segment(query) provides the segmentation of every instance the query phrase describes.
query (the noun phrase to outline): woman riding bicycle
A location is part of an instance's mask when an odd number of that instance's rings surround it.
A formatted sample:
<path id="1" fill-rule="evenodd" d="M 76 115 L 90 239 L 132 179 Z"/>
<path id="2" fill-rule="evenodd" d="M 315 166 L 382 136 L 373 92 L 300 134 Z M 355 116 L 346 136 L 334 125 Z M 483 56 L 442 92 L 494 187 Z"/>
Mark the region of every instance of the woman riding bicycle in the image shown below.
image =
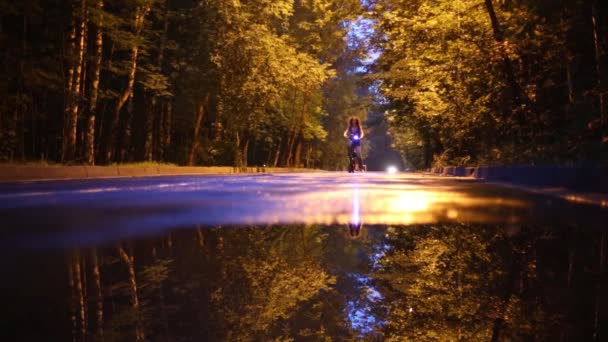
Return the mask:
<path id="1" fill-rule="evenodd" d="M 359 170 L 361 170 L 363 166 L 361 154 L 361 139 L 365 136 L 359 119 L 353 116 L 349 120 L 348 128 L 345 130 L 344 135 L 345 138 L 349 139 L 348 150 L 349 160 L 351 161 L 349 167 L 349 172 L 354 172 L 353 158 L 357 158 L 355 160 L 359 166 Z"/>

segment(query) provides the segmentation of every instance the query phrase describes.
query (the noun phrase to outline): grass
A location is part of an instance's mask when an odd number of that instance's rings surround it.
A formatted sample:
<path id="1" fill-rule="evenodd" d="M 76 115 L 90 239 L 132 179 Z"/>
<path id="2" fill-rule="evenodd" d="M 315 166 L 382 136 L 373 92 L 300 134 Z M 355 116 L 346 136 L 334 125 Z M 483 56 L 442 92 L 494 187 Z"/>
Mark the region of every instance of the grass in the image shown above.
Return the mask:
<path id="1" fill-rule="evenodd" d="M 23 162 L 0 162 L 0 166 L 20 166 L 43 167 L 50 167 L 73 166 L 83 166 L 83 164 L 63 164 L 45 161 L 25 161 Z M 149 162 L 137 162 L 135 163 L 113 163 L 110 165 L 96 165 L 99 166 L 110 166 L 114 167 L 118 166 L 127 167 L 174 167 L 179 165 L 171 163 Z"/>
<path id="2" fill-rule="evenodd" d="M 172 163 L 168 163 L 154 162 L 148 161 L 146 162 L 122 163 L 112 163 L 110 166 L 134 167 L 168 167 L 166 166 L 175 167 L 179 165 L 177 165 Z"/>

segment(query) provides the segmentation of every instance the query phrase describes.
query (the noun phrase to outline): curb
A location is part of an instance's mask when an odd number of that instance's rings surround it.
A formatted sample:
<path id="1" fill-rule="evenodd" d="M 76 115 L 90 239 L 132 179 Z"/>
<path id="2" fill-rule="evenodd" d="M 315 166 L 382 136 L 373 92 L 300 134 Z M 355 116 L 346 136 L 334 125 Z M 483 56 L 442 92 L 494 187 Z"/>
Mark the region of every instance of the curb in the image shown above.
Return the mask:
<path id="1" fill-rule="evenodd" d="M 86 166 L 82 165 L 78 166 L 39 166 L 17 165 L 0 165 L 0 182 L 30 181 L 80 179 L 114 178 L 133 177 L 164 176 L 176 175 L 231 174 L 287 173 L 306 172 L 321 172 L 317 169 L 293 168 L 243 167 L 191 167 L 169 166 Z"/>

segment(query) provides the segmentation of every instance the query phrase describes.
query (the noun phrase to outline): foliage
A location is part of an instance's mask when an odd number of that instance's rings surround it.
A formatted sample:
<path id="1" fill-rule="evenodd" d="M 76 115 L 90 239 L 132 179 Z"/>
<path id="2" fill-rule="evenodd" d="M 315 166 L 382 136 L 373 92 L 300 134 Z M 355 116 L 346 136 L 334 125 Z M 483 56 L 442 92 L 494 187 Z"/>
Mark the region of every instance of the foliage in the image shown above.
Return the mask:
<path id="1" fill-rule="evenodd" d="M 584 21 L 590 1 L 568 1 L 553 5 L 541 5 L 536 2 L 495 2 L 499 25 L 505 38 L 498 42 L 483 0 L 441 1 L 415 1 L 407 2 L 382 0 L 376 2 L 373 9 L 377 20 L 378 44 L 384 53 L 376 64 L 375 78 L 381 81 L 381 92 L 389 101 L 385 107 L 397 148 L 418 168 L 430 166 L 434 154 L 434 165 L 452 164 L 578 162 L 589 159 L 604 160 L 606 144 L 601 141 L 606 134 L 605 127 L 591 124 L 601 116 L 596 96 L 591 96 L 594 80 L 605 75 L 594 74 L 594 64 L 603 61 L 593 61 L 593 35 L 588 21 Z M 606 30 L 599 32 L 605 43 Z M 514 74 L 514 81 L 509 83 L 510 72 Z M 582 61 L 591 61 L 586 67 Z M 585 33 L 583 37 L 574 32 Z"/>
<path id="2" fill-rule="evenodd" d="M 0 38 L 9 49 L 2 56 L 3 66 L 21 60 L 18 72 L 6 69 L 8 84 L 0 83 L 2 116 L 0 131 L 3 135 L 0 151 L 2 160 L 42 159 L 60 161 L 69 123 L 68 108 L 77 112 L 75 160 L 65 162 L 81 162 L 84 157 L 85 135 L 93 136 L 97 163 L 156 161 L 178 163 L 245 165 L 249 164 L 318 165 L 327 136 L 324 85 L 335 77 L 339 58 L 346 54 L 348 25 L 363 10 L 357 0 L 329 0 L 306 2 L 287 0 L 220 1 L 156 0 L 76 0 L 69 2 L 47 2 L 32 0 L 19 5 L 1 2 L 3 30 Z M 98 85 L 94 84 L 97 36 L 100 31 L 102 36 L 101 77 Z M 81 51 L 85 55 L 81 63 L 77 57 Z M 93 127 L 86 121 L 94 115 Z M 89 107 L 96 109 L 97 113 L 89 113 Z"/>

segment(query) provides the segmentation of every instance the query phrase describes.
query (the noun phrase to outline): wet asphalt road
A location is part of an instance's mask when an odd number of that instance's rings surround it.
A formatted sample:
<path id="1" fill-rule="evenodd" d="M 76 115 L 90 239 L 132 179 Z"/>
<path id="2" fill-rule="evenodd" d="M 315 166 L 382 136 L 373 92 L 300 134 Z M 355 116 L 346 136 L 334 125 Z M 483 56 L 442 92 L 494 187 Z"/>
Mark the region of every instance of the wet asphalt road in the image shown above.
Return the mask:
<path id="1" fill-rule="evenodd" d="M 583 224 L 591 229 L 608 227 L 608 209 L 597 206 L 573 203 L 554 197 L 482 183 L 476 180 L 461 178 L 448 178 L 409 173 L 396 174 L 376 173 L 354 174 L 328 172 L 322 173 L 181 176 L 36 182 L 0 184 L 0 214 L 2 225 L 0 245 L 5 250 L 62 248 L 97 244 L 115 240 L 153 235 L 184 227 L 230 225 L 307 224 L 337 224 L 360 223 L 372 225 L 406 225 L 457 222 L 518 225 L 540 223 Z"/>

